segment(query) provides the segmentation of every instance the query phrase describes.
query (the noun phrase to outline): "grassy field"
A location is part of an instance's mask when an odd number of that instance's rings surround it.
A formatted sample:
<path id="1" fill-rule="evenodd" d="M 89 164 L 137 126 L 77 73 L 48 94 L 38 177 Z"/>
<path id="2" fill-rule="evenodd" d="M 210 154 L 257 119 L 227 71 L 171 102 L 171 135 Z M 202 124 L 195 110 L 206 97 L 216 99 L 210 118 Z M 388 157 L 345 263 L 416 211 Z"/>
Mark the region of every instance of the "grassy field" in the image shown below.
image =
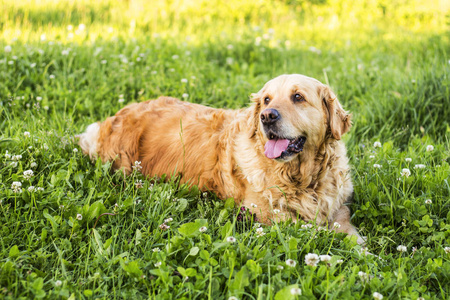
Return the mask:
<path id="1" fill-rule="evenodd" d="M 303 0 L 237 1 L 112 1 L 3 0 L 0 9 L 0 299 L 145 299 L 382 299 L 441 299 L 450 299 L 450 9 L 447 1 L 383 1 Z M 175 178 L 163 180 L 143 178 L 138 172 L 127 178 L 110 171 L 110 165 L 89 161 L 71 140 L 91 123 L 109 116 L 127 104 L 166 95 L 215 107 L 239 108 L 248 105 L 250 94 L 259 90 L 266 81 L 282 73 L 299 73 L 314 77 L 332 86 L 344 107 L 353 113 L 353 128 L 345 139 L 352 165 L 355 190 L 352 221 L 368 239 L 364 249 L 346 236 L 301 223 L 285 223 L 262 227 L 264 235 L 248 217 L 245 222 L 237 220 L 238 209 L 232 199 L 223 201 L 210 194 L 179 184 Z M 315 266 L 305 265 L 305 256 L 309 253 L 326 256 Z"/>

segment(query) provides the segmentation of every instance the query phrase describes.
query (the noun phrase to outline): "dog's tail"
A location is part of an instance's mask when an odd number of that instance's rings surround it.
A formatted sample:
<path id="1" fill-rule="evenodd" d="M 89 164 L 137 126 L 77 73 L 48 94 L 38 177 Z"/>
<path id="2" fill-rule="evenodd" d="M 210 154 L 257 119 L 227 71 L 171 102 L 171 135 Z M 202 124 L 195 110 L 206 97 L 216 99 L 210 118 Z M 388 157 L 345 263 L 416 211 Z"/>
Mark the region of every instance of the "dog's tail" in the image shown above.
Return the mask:
<path id="1" fill-rule="evenodd" d="M 109 117 L 102 122 L 94 123 L 88 126 L 85 132 L 77 136 L 79 140 L 78 143 L 82 149 L 83 153 L 89 156 L 93 160 L 98 157 L 103 161 L 113 161 L 113 169 L 123 168 L 126 173 L 131 172 L 135 161 L 139 161 L 139 148 L 142 134 L 146 126 L 141 124 L 146 121 L 142 116 L 142 112 L 137 104 L 132 104 L 119 111 L 115 116 Z"/>
<path id="2" fill-rule="evenodd" d="M 97 150 L 99 135 L 100 128 L 100 124 L 101 123 L 97 122 L 88 126 L 85 132 L 76 136 L 77 139 L 78 137 L 78 143 L 80 146 L 84 154 L 89 155 L 92 161 L 93 160 L 97 158 Z"/>

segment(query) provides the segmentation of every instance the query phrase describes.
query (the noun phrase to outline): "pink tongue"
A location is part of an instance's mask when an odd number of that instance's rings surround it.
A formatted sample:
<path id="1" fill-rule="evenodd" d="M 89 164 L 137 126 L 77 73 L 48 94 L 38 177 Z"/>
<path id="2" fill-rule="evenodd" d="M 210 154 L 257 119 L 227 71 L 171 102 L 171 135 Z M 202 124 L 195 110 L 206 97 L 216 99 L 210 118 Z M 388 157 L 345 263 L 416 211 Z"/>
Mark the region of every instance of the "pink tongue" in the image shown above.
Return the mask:
<path id="1" fill-rule="evenodd" d="M 265 154 L 268 158 L 272 159 L 276 158 L 280 156 L 282 152 L 286 150 L 289 144 L 289 140 L 285 139 L 276 139 L 274 140 L 269 140 L 265 145 Z"/>

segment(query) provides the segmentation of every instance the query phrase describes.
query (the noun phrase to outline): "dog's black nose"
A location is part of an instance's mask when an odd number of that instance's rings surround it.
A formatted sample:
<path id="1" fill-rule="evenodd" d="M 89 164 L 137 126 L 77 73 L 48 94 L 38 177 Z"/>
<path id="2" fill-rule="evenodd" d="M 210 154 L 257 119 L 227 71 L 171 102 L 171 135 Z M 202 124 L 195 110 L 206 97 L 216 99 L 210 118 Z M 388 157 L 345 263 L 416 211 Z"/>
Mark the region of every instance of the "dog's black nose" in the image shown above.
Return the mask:
<path id="1" fill-rule="evenodd" d="M 274 123 L 281 118 L 280 114 L 279 113 L 276 109 L 265 109 L 261 114 L 260 116 L 261 120 L 264 125 L 269 125 Z"/>

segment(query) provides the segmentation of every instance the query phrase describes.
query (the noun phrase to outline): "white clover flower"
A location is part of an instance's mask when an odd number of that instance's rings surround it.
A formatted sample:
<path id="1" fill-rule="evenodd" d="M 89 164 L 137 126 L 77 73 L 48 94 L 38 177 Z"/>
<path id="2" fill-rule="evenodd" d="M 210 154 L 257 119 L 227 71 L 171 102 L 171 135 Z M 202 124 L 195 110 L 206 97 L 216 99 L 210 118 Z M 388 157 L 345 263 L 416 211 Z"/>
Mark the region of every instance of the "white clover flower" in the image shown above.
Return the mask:
<path id="1" fill-rule="evenodd" d="M 410 170 L 408 168 L 404 168 L 403 170 L 402 168 L 401 174 L 400 172 L 401 176 L 405 177 L 409 177 L 411 174 Z"/>
<path id="2" fill-rule="evenodd" d="M 403 245 L 399 245 L 397 248 L 397 251 L 402 252 L 406 252 L 407 251 L 407 247 Z"/>
<path id="3" fill-rule="evenodd" d="M 230 243 L 235 243 L 236 242 L 236 238 L 235 238 L 232 236 L 228 237 L 227 237 L 226 241 Z"/>
<path id="4" fill-rule="evenodd" d="M 252 202 L 250 206 L 253 208 L 257 208 L 257 205 L 253 203 Z"/>
<path id="5" fill-rule="evenodd" d="M 21 186 L 22 188 L 22 183 L 17 181 L 14 181 L 11 186 L 11 190 L 12 189 L 14 193 L 21 193 L 22 191 Z"/>
<path id="6" fill-rule="evenodd" d="M 72 31 L 73 29 L 73 25 L 68 25 L 67 28 L 68 31 Z"/>
<path id="7" fill-rule="evenodd" d="M 64 56 L 65 56 L 69 55 L 69 50 L 64 50 L 60 53 Z"/>
<path id="8" fill-rule="evenodd" d="M 188 83 L 188 79 L 184 78 L 180 80 L 182 81 L 180 82 L 184 83 Z"/>
<path id="9" fill-rule="evenodd" d="M 30 186 L 30 188 L 29 186 L 27 190 L 31 193 L 36 191 L 36 188 L 34 186 Z"/>
<path id="10" fill-rule="evenodd" d="M 61 280 L 57 280 L 55 283 L 55 286 L 58 287 L 62 285 L 62 281 Z"/>
<path id="11" fill-rule="evenodd" d="M 329 255 L 320 255 L 319 257 L 320 261 L 327 262 L 329 262 L 330 261 L 332 257 Z"/>
<path id="12" fill-rule="evenodd" d="M 432 200 L 430 199 L 426 199 L 425 202 L 425 204 L 432 204 Z"/>
<path id="13" fill-rule="evenodd" d="M 375 141 L 373 145 L 375 148 L 382 147 L 381 143 L 379 141 L 376 141 L 376 143 Z"/>
<path id="14" fill-rule="evenodd" d="M 23 172 L 24 178 L 28 180 L 34 175 L 34 172 L 31 170 L 27 170 Z"/>
<path id="15" fill-rule="evenodd" d="M 414 167 L 414 169 L 424 169 L 426 166 L 423 164 L 416 164 Z"/>
<path id="16" fill-rule="evenodd" d="M 32 68 L 34 68 L 36 65 L 36 63 L 31 63 L 30 66 Z"/>
<path id="17" fill-rule="evenodd" d="M 405 161 L 408 162 L 412 162 L 412 158 L 405 158 Z"/>
<path id="18" fill-rule="evenodd" d="M 101 64 L 107 64 L 107 60 L 101 60 Z"/>
<path id="19" fill-rule="evenodd" d="M 280 210 L 278 209 L 274 209 L 273 212 L 275 214 L 279 214 L 280 212 Z"/>
<path id="20" fill-rule="evenodd" d="M 285 268 L 281 265 L 278 265 L 277 268 L 278 270 L 282 270 Z"/>
<path id="21" fill-rule="evenodd" d="M 207 192 L 203 192 L 202 195 L 205 199 L 208 195 L 208 193 Z"/>
<path id="22" fill-rule="evenodd" d="M 296 261 L 291 259 L 287 259 L 286 261 L 286 265 L 290 267 L 295 267 L 297 263 Z"/>
<path id="23" fill-rule="evenodd" d="M 374 159 L 375 157 L 375 155 L 370 155 L 369 157 L 370 159 Z"/>
<path id="24" fill-rule="evenodd" d="M 154 266 L 158 268 L 162 265 L 162 262 L 160 261 L 154 264 Z"/>
<path id="25" fill-rule="evenodd" d="M 55 75 L 52 74 L 50 75 L 49 76 L 50 79 L 55 79 Z"/>
<path id="26" fill-rule="evenodd" d="M 37 96 L 36 99 L 37 101 L 41 101 L 42 99 L 42 97 L 41 96 Z"/>
<path id="27" fill-rule="evenodd" d="M 173 68 L 171 68 L 170 67 L 169 72 L 175 72 L 175 69 Z"/>
<path id="28" fill-rule="evenodd" d="M 305 264 L 309 266 L 317 266 L 317 265 L 319 262 L 319 256 L 317 254 L 313 253 L 307 253 L 309 254 L 305 255 Z"/>
<path id="29" fill-rule="evenodd" d="M 140 171 L 142 169 L 141 162 L 142 161 L 135 161 L 134 166 L 132 166 L 133 169 L 137 171 Z"/>
<path id="30" fill-rule="evenodd" d="M 450 254 L 450 247 L 445 247 L 444 250 L 447 254 Z"/>
<path id="31" fill-rule="evenodd" d="M 369 278 L 368 274 L 362 271 L 358 272 L 358 274 L 360 278 L 360 279 L 364 281 L 369 279 Z"/>
<path id="32" fill-rule="evenodd" d="M 30 165 L 31 168 L 33 168 L 37 167 L 37 163 L 36 162 L 32 162 Z"/>
<path id="33" fill-rule="evenodd" d="M 427 145 L 426 150 L 428 152 L 430 152 L 434 150 L 434 146 L 432 145 Z"/>
<path id="34" fill-rule="evenodd" d="M 20 161 L 18 160 L 22 159 L 22 155 L 13 155 L 12 158 L 12 160 L 16 161 Z"/>
<path id="35" fill-rule="evenodd" d="M 336 263 L 341 264 L 344 262 L 342 259 L 340 259 L 336 261 Z"/>
<path id="36" fill-rule="evenodd" d="M 24 134 L 25 137 L 30 137 L 31 134 L 29 133 L 31 132 L 25 131 Z"/>
<path id="37" fill-rule="evenodd" d="M 207 231 L 207 227 L 203 226 L 198 230 L 201 232 L 206 232 Z"/>
<path id="38" fill-rule="evenodd" d="M 154 252 L 160 252 L 160 248 L 158 247 L 154 248 L 151 250 Z"/>
<path id="39" fill-rule="evenodd" d="M 377 292 L 374 292 L 373 295 L 374 299 L 380 300 L 383 299 L 383 295 Z"/>
<path id="40" fill-rule="evenodd" d="M 299 288 L 292 288 L 290 291 L 291 294 L 294 295 L 301 295 L 302 293 L 301 289 Z"/>
<path id="41" fill-rule="evenodd" d="M 11 155 L 10 155 L 8 150 L 6 150 L 5 154 L 5 158 L 8 159 L 12 158 L 11 157 Z"/>
<path id="42" fill-rule="evenodd" d="M 182 98 L 186 98 L 185 99 L 189 97 L 189 94 L 187 93 L 183 93 L 182 96 Z"/>
<path id="43" fill-rule="evenodd" d="M 82 220 L 82 215 L 81 214 L 77 214 L 76 219 L 78 220 Z"/>
<path id="44" fill-rule="evenodd" d="M 165 219 L 164 222 L 165 223 L 169 223 L 173 221 L 173 218 L 170 217 L 170 218 Z"/>
<path id="45" fill-rule="evenodd" d="M 78 151 L 77 147 L 76 149 L 75 147 L 73 150 L 74 153 L 77 153 Z"/>
<path id="46" fill-rule="evenodd" d="M 179 57 L 179 55 L 173 55 L 172 58 L 173 60 L 177 60 Z"/>
<path id="47" fill-rule="evenodd" d="M 8 53 L 12 51 L 12 47 L 10 45 L 6 45 L 8 46 L 5 46 L 4 50 L 7 54 Z"/>
<path id="48" fill-rule="evenodd" d="M 40 187 L 39 187 L 38 186 L 37 191 L 42 191 L 40 192 L 44 191 L 44 188 Z"/>
<path id="49" fill-rule="evenodd" d="M 232 65 L 234 63 L 234 59 L 231 57 L 227 57 L 226 60 L 226 64 L 228 65 Z"/>
<path id="50" fill-rule="evenodd" d="M 313 227 L 313 225 L 309 223 L 307 224 L 302 224 L 301 227 L 303 229 L 309 229 Z"/>
<path id="51" fill-rule="evenodd" d="M 417 300 L 425 300 L 425 298 L 423 297 L 418 297 Z M 450 64 L 450 61 L 449 62 Z"/>
<path id="52" fill-rule="evenodd" d="M 264 230 L 262 227 L 260 227 L 256 229 L 256 234 L 259 236 L 263 236 L 265 235 Z"/>
<path id="53" fill-rule="evenodd" d="M 10 164 L 9 165 L 14 168 L 17 167 L 18 163 L 16 162 L 10 162 Z"/>
<path id="54" fill-rule="evenodd" d="M 341 227 L 341 224 L 337 222 L 334 222 L 333 226 L 335 226 L 333 227 L 337 229 Z"/>
<path id="55" fill-rule="evenodd" d="M 85 24 L 81 23 L 83 24 L 79 24 L 78 29 L 78 30 L 83 31 L 87 28 L 86 27 Z"/>
<path id="56" fill-rule="evenodd" d="M 143 184 L 144 185 L 142 181 L 143 180 L 139 180 L 135 182 L 135 187 L 138 189 L 143 188 Z"/>
<path id="57" fill-rule="evenodd" d="M 228 46 L 227 44 L 227 49 L 230 50 L 231 50 L 235 47 L 231 44 L 229 44 Z"/>
<path id="58" fill-rule="evenodd" d="M 156 75 L 157 73 L 157 71 L 152 71 L 151 73 L 152 75 Z"/>
<path id="59" fill-rule="evenodd" d="M 382 167 L 380 164 L 374 164 L 373 166 L 374 168 L 378 168 L 378 169 Z"/>
<path id="60" fill-rule="evenodd" d="M 229 300 L 239 300 L 237 297 L 233 296 L 232 296 L 227 299 Z"/>

